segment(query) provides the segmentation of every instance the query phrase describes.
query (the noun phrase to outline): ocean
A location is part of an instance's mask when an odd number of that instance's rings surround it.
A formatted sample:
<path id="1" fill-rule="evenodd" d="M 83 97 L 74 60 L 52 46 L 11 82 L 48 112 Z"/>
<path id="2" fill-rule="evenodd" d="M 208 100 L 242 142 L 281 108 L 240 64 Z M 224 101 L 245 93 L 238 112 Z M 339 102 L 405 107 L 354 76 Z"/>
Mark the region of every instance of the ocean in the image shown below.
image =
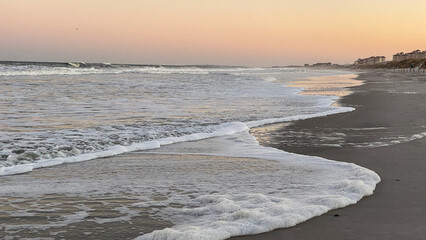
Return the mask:
<path id="1" fill-rule="evenodd" d="M 339 84 L 353 80 L 353 73 L 338 70 L 297 68 L 264 68 L 205 66 L 172 66 L 65 63 L 0 63 L 0 210 L 4 212 L 0 217 L 4 222 L 0 228 L 0 237 L 18 237 L 69 238 L 78 232 L 90 238 L 103 238 L 114 233 L 126 239 L 225 239 L 234 236 L 259 233 L 294 225 L 333 209 L 353 204 L 373 191 L 380 178 L 372 171 L 356 165 L 289 153 L 273 148 L 261 146 L 251 131 L 260 126 L 340 113 L 355 110 L 334 104 L 339 97 L 321 93 L 337 89 L 316 89 L 317 94 L 301 94 L 304 89 L 296 84 L 301 79 L 305 82 L 317 78 L 338 80 Z"/>

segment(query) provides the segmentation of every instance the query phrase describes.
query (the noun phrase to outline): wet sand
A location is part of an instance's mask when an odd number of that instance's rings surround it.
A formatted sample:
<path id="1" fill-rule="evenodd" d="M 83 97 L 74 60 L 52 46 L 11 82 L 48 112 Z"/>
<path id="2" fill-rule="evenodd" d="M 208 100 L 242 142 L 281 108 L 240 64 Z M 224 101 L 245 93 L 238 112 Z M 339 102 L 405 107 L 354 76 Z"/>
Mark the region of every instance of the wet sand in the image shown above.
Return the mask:
<path id="1" fill-rule="evenodd" d="M 235 176 L 254 188 L 260 175 L 269 179 L 281 165 L 279 162 L 249 158 L 240 158 L 198 155 L 154 154 L 139 152 L 133 152 L 112 157 L 77 163 L 64 164 L 46 168 L 41 168 L 25 174 L 0 177 L 0 239 L 133 239 L 143 234 L 173 226 L 169 215 L 166 217 L 160 213 L 162 209 L 169 207 L 176 209 L 183 207 L 188 199 L 194 199 L 207 190 L 212 194 L 228 189 L 236 189 L 243 184 L 235 180 Z M 272 187 L 275 181 L 273 177 L 269 183 L 259 182 Z M 185 146 L 191 146 L 191 142 L 180 143 Z M 179 143 L 173 146 L 169 145 L 174 150 Z"/>
<path id="2" fill-rule="evenodd" d="M 426 75 L 422 74 L 395 73 L 388 71 L 372 71 L 358 75 L 358 79 L 365 81 L 365 85 L 352 87 L 353 94 L 341 98 L 339 105 L 357 108 L 352 112 L 299 121 L 289 124 L 281 124 L 266 126 L 252 131 L 263 144 L 299 154 L 320 156 L 329 159 L 354 163 L 372 170 L 381 176 L 382 182 L 378 184 L 374 194 L 351 206 L 332 211 L 291 228 L 278 230 L 258 235 L 231 238 L 236 240 L 303 239 L 425 239 L 426 233 L 426 177 L 426 138 L 420 138 L 426 135 Z"/>

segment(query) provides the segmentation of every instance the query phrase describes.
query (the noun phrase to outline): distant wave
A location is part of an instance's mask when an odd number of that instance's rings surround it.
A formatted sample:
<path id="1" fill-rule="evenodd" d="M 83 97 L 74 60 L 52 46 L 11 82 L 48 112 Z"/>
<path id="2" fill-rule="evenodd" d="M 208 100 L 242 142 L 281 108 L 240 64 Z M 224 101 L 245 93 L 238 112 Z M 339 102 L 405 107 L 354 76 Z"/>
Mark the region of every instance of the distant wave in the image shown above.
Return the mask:
<path id="1" fill-rule="evenodd" d="M 99 74 L 109 74 L 132 73 L 163 74 L 208 74 L 211 72 L 227 72 L 252 71 L 262 69 L 260 68 L 231 67 L 221 66 L 210 66 L 200 65 L 182 66 L 170 65 L 166 66 L 158 65 L 142 65 L 122 64 L 100 63 L 69 62 L 67 63 L 47 63 L 25 62 L 0 62 L 0 77 L 15 76 L 32 76 L 55 75 L 76 75 Z"/>
<path id="2" fill-rule="evenodd" d="M 34 66 L 18 66 L 8 67 L 0 66 L 0 76 L 32 76 L 55 75 L 76 75 L 99 74 L 110 74 L 133 73 L 161 74 L 209 74 L 209 72 L 203 69 L 199 68 L 175 68 L 153 67 L 109 67 L 105 68 L 89 67 L 79 67 L 70 65 L 70 67 L 56 67 Z"/>

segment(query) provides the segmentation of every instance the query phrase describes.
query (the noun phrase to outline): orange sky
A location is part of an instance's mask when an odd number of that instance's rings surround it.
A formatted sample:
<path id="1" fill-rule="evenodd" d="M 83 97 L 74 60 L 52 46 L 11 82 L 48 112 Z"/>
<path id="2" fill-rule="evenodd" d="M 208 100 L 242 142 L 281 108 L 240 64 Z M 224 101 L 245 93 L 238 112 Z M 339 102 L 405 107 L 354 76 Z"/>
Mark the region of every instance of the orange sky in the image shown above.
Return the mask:
<path id="1" fill-rule="evenodd" d="M 356 58 L 374 55 L 384 55 L 388 58 L 397 51 L 426 50 L 426 0 L 420 0 L 287 0 L 92 0 L 0 0 L 0 60 L 74 61 L 128 63 L 177 64 L 217 64 L 262 66 L 296 64 L 330 61 L 340 63 L 352 63 Z"/>

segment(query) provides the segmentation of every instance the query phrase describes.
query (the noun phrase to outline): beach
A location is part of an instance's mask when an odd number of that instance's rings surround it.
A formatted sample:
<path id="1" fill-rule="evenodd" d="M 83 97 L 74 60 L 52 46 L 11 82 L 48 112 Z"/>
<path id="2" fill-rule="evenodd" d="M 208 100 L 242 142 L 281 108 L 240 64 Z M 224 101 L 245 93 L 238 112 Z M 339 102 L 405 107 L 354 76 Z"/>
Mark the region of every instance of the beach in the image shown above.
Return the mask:
<path id="1" fill-rule="evenodd" d="M 297 69 L 184 69 L 178 68 L 154 69 L 145 67 L 133 69 L 137 73 L 127 73 L 128 69 L 120 69 L 120 77 L 127 80 L 116 95 L 136 104 L 127 105 L 96 101 L 104 96 L 102 91 L 94 94 L 90 89 L 104 88 L 104 83 L 117 84 L 109 69 L 80 76 L 80 72 L 69 72 L 70 76 L 46 75 L 48 68 L 34 81 L 19 69 L 18 74 L 11 72 L 21 87 L 28 83 L 40 88 L 52 78 L 59 78 L 58 88 L 72 79 L 77 86 L 66 86 L 71 90 L 82 89 L 72 101 L 58 93 L 57 100 L 74 103 L 69 108 L 77 121 L 64 122 L 62 118 L 42 117 L 38 132 L 18 122 L 3 121 L 11 130 L 3 141 L 16 149 L 3 158 L 24 163 L 2 168 L 5 175 L 0 177 L 0 238 L 93 239 L 117 238 L 132 239 L 225 239 L 231 236 L 246 235 L 240 239 L 281 239 L 288 234 L 295 238 L 307 239 L 329 233 L 321 239 L 355 239 L 365 233 L 365 238 L 415 238 L 423 235 L 422 194 L 424 139 L 426 135 L 424 108 L 426 76 L 380 71 L 355 74 L 349 71 Z M 60 157 L 30 162 L 29 157 L 47 152 Z M 29 100 L 43 106 L 53 103 L 41 97 Z M 216 90 L 217 99 L 200 94 L 211 88 Z M 62 110 L 51 107 L 50 114 L 61 116 Z M 138 91 L 153 94 L 140 101 Z M 381 223 L 384 230 L 369 233 Z M 237 84 L 223 93 L 223 86 Z M 76 101 L 83 96 L 90 105 Z M 205 123 L 206 119 L 215 120 L 217 124 Z M 237 121 L 232 122 L 225 116 L 233 116 Z M 148 100 L 155 104 L 150 108 L 146 106 Z M 286 229 L 270 231 L 281 227 L 291 227 Z M 110 126 L 100 126 L 98 120 Z M 135 111 L 142 115 L 135 119 Z M 155 92 L 145 88 L 151 85 Z M 144 86 L 139 82 L 144 77 Z M 392 232 L 400 226 L 398 233 Z M 219 82 L 212 86 L 212 80 Z"/>
<path id="2" fill-rule="evenodd" d="M 290 0 L 240 1 L 99 1 L 28 1 L 0 0 L 0 27 L 2 34 L 0 47 L 0 240 L 113 239 L 158 240 L 274 240 L 282 239 L 357 240 L 426 239 L 426 31 L 421 30 L 426 18 L 426 0 L 415 1 L 411 4 L 401 1 L 294 1 Z"/>
<path id="3" fill-rule="evenodd" d="M 288 229 L 282 229 L 259 235 L 238 237 L 233 239 L 366 239 L 422 239 L 426 236 L 425 197 L 426 165 L 425 161 L 426 151 L 426 139 L 424 138 L 426 130 L 426 76 L 421 74 L 397 73 L 389 71 L 373 70 L 360 74 L 358 79 L 364 81 L 364 85 L 352 87 L 353 94 L 340 98 L 339 105 L 355 107 L 355 111 L 346 113 L 298 121 L 286 126 L 269 126 L 253 131 L 263 145 L 276 147 L 291 152 L 322 157 L 333 160 L 354 163 L 372 170 L 379 174 L 382 181 L 377 186 L 374 194 L 353 205 L 340 209 L 334 210 Z"/>

